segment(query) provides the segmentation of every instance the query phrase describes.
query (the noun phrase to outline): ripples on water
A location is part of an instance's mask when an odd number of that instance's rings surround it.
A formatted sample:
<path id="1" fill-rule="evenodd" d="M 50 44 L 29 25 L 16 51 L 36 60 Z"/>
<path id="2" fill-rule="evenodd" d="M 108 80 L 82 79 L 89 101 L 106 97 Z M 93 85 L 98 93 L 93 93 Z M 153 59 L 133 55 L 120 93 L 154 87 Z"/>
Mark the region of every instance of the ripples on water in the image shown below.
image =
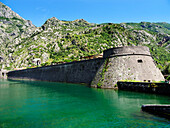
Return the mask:
<path id="1" fill-rule="evenodd" d="M 154 116 L 144 112 L 140 110 L 142 104 L 166 104 L 170 103 L 170 99 L 168 96 L 164 96 L 124 91 L 118 91 L 107 89 L 100 89 L 90 88 L 82 85 L 72 84 L 59 83 L 31 81 L 12 81 L 0 80 L 0 128 L 4 128 L 8 127 L 13 128 L 15 127 L 28 128 L 32 127 L 35 128 L 43 127 L 48 128 L 61 128 L 72 127 L 76 128 L 81 127 L 91 128 L 98 127 L 139 127 L 170 127 L 170 122 L 166 119 Z"/>

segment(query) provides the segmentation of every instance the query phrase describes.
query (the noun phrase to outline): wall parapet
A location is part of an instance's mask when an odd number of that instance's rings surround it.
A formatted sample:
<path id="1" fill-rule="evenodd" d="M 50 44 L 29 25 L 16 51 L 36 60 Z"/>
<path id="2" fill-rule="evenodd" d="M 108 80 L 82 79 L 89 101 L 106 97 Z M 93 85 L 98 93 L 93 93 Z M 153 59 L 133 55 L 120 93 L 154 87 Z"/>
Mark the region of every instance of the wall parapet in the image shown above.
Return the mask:
<path id="1" fill-rule="evenodd" d="M 112 56 L 116 56 L 131 55 L 142 55 L 151 56 L 150 52 L 148 47 L 144 46 L 126 46 L 124 47 L 118 47 L 109 49 L 104 51 L 103 56 L 103 58 L 106 58 Z"/>

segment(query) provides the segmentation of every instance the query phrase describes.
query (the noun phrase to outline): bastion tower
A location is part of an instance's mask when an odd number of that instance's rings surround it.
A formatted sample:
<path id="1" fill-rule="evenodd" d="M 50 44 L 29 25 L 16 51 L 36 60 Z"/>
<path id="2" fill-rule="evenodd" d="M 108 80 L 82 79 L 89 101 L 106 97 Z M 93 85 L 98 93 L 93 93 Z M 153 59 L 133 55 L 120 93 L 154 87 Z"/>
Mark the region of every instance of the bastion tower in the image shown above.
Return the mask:
<path id="1" fill-rule="evenodd" d="M 101 67 L 100 67 L 91 83 L 92 88 L 93 87 L 110 88 L 114 88 L 114 87 L 119 80 L 125 80 L 144 81 L 148 81 L 152 82 L 157 81 L 164 81 L 164 78 L 160 70 L 157 68 L 151 55 L 148 47 L 144 46 L 127 46 L 123 47 L 119 47 L 106 50 L 103 54 L 103 59 L 104 57 L 105 61 Z"/>
<path id="2" fill-rule="evenodd" d="M 114 88 L 118 81 L 121 80 L 147 81 L 153 82 L 156 81 L 164 81 L 164 78 L 162 74 L 158 68 L 156 67 L 149 51 L 149 48 L 144 46 L 127 46 L 123 47 L 119 47 L 110 49 L 104 51 L 103 56 L 102 58 L 96 58 L 92 59 L 73 62 L 55 65 L 34 68 L 15 71 L 12 71 L 8 73 L 8 78 L 11 79 L 23 79 L 32 80 L 49 81 L 55 82 L 78 83 L 82 83 L 92 86 L 90 87 L 110 88 Z"/>

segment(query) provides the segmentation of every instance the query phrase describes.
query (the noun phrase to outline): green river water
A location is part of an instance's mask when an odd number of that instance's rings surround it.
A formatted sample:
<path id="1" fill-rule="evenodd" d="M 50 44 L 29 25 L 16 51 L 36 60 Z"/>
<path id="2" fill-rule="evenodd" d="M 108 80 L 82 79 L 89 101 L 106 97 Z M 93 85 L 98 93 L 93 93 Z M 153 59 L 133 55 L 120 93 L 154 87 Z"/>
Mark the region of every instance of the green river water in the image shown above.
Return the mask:
<path id="1" fill-rule="evenodd" d="M 148 127 L 159 128 L 166 128 L 170 127 L 170 121 L 164 118 L 158 117 L 141 111 L 141 104 L 170 104 L 170 97 L 157 95 L 125 91 L 118 91 L 107 89 L 100 89 L 90 88 L 84 85 L 70 84 L 48 82 L 28 81 L 14 81 L 0 80 L 0 128 L 73 128 L 82 128 L 80 127 L 89 128 L 108 128 L 112 127 L 119 128 L 127 128 L 131 127 L 138 128 Z"/>

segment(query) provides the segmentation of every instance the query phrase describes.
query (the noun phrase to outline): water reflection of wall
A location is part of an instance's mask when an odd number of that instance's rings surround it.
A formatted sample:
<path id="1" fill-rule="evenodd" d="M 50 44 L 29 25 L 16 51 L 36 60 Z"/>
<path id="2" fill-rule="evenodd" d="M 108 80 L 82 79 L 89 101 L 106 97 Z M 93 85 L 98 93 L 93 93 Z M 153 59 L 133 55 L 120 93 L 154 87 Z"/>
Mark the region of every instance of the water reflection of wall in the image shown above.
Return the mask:
<path id="1" fill-rule="evenodd" d="M 64 127 L 130 127 L 139 126 L 154 127 L 158 125 L 163 126 L 161 122 L 149 119 L 144 118 L 140 111 L 140 107 L 136 104 L 136 100 L 137 101 L 142 103 L 149 100 L 150 101 L 155 100 L 167 102 L 168 101 L 166 97 L 153 97 L 148 94 L 144 95 L 139 93 L 130 92 L 129 94 L 125 91 L 105 90 L 101 89 L 89 88 L 86 86 L 71 84 L 49 82 L 29 81 L 7 81 L 9 88 L 0 88 L 1 121 L 6 125 L 10 124 L 11 127 L 25 126 L 26 127 L 36 126 L 59 127 L 63 126 Z M 140 116 L 140 118 L 136 119 L 136 115 Z"/>
<path id="2" fill-rule="evenodd" d="M 8 80 L 0 79 L 0 88 L 9 88 L 9 82 L 6 81 Z"/>
<path id="3" fill-rule="evenodd" d="M 144 93 L 136 92 L 126 91 L 118 90 L 118 98 L 119 98 L 121 103 L 123 104 L 127 102 L 135 101 L 137 105 L 138 104 L 141 107 L 142 104 L 163 104 L 161 103 L 166 104 L 167 102 L 167 104 L 169 103 L 170 99 L 168 102 L 167 98 L 168 100 L 169 98 L 168 96 L 164 96 L 153 94 Z"/>

